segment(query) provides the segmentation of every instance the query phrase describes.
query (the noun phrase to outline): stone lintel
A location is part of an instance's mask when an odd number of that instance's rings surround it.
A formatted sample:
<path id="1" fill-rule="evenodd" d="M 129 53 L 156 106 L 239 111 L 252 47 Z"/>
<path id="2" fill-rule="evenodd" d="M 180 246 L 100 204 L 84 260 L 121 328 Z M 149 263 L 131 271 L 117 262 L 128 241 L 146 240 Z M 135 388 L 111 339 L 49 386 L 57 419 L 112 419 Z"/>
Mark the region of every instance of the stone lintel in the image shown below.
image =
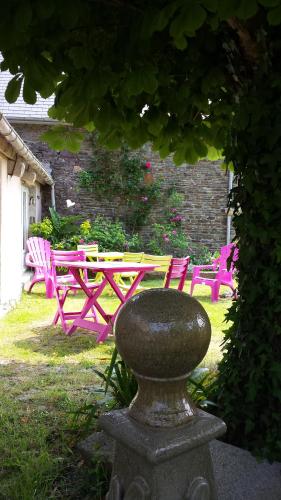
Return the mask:
<path id="1" fill-rule="evenodd" d="M 14 176 L 21 178 L 22 178 L 25 171 L 27 167 L 25 162 L 24 161 L 21 157 L 19 157 L 15 160 L 17 161 L 8 160 L 8 174 Z"/>
<path id="2" fill-rule="evenodd" d="M 35 183 L 37 175 L 33 170 L 27 169 L 29 170 L 25 171 L 21 178 L 27 185 L 33 186 Z"/>
<path id="3" fill-rule="evenodd" d="M 161 429 L 142 425 L 128 415 L 128 409 L 107 412 L 99 418 L 100 427 L 115 440 L 124 446 L 131 449 L 136 453 L 144 458 L 153 464 L 164 462 L 181 454 L 203 445 L 225 433 L 226 429 L 225 423 L 220 419 L 201 410 L 192 419 L 188 424 L 170 429 Z"/>
<path id="4" fill-rule="evenodd" d="M 2 153 L 6 158 L 14 160 L 12 159 L 16 158 L 16 154 L 11 144 L 8 143 L 4 137 L 0 136 L 0 153 Z"/>

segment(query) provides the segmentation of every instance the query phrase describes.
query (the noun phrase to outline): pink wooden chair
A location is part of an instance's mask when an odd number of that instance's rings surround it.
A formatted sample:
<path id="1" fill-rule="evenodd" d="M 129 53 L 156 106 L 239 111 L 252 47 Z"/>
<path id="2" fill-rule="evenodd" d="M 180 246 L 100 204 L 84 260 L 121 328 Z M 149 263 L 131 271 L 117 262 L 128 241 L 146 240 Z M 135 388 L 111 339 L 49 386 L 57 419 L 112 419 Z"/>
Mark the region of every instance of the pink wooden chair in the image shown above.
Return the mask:
<path id="1" fill-rule="evenodd" d="M 190 257 L 187 257 L 183 258 L 172 258 L 166 277 L 164 285 L 164 288 L 169 288 L 170 286 L 171 279 L 179 279 L 178 290 L 182 291 L 184 287 L 186 277 L 189 263 L 190 263 Z"/>
<path id="2" fill-rule="evenodd" d="M 221 247 L 220 256 L 209 265 L 204 265 L 194 266 L 190 292 L 192 296 L 195 285 L 197 284 L 210 286 L 211 290 L 211 298 L 212 302 L 218 301 L 219 297 L 220 285 L 229 286 L 235 295 L 235 287 L 233 279 L 233 275 L 235 268 L 235 262 L 238 258 L 238 249 L 235 244 L 231 243 L 231 244 Z M 205 276 L 200 273 L 205 271 L 216 272 L 214 278 L 203 277 Z M 229 269 L 228 266 L 228 259 L 232 254 L 232 259 Z"/>
<path id="3" fill-rule="evenodd" d="M 26 255 L 25 262 L 27 266 L 34 268 L 34 275 L 28 290 L 29 294 L 36 283 L 45 281 L 46 287 L 46 298 L 52 298 L 54 294 L 54 289 L 53 285 L 52 272 L 50 260 L 51 248 L 50 242 L 40 237 L 30 237 L 26 243 L 28 252 Z"/>
<path id="4" fill-rule="evenodd" d="M 51 250 L 51 257 L 52 274 L 53 278 L 55 295 L 57 299 L 58 307 L 52 324 L 57 324 L 58 320 L 61 320 L 62 327 L 65 333 L 67 332 L 67 321 L 75 319 L 81 313 L 76 311 L 66 312 L 64 310 L 64 306 L 68 293 L 71 291 L 75 293 L 81 288 L 72 274 L 58 276 L 56 270 L 62 261 L 74 262 L 81 261 L 86 261 L 86 256 L 85 251 L 81 250 L 71 251 L 67 251 Z M 98 288 L 99 284 L 89 281 L 86 268 L 83 272 L 83 278 L 88 288 Z M 96 319 L 96 313 L 93 307 L 91 313 L 86 317 L 92 317 Z"/>

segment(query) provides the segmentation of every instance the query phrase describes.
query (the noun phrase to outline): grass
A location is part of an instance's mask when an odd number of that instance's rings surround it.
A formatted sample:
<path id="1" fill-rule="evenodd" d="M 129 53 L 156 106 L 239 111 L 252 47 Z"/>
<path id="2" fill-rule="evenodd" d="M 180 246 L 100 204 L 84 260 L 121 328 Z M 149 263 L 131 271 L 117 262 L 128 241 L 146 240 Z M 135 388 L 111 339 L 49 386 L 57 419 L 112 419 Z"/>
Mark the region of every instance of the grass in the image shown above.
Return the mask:
<path id="1" fill-rule="evenodd" d="M 1 424 L 0 443 L 0 499 L 22 500 L 66 498 L 73 499 L 99 498 L 99 493 L 96 488 L 92 470 L 85 466 L 81 458 L 75 451 L 75 445 L 83 432 L 73 424 L 73 411 L 80 407 L 86 400 L 91 401 L 98 397 L 95 391 L 100 382 L 95 376 L 93 369 L 108 363 L 114 344 L 112 337 L 101 345 L 96 343 L 95 334 L 80 329 L 70 338 L 66 337 L 59 326 L 50 326 L 56 309 L 55 300 L 47 300 L 42 286 L 38 285 L 32 295 L 24 294 L 21 303 L 0 321 L 0 417 Z M 220 358 L 224 315 L 230 303 L 230 299 L 222 299 L 216 304 L 211 304 L 207 287 L 197 287 L 196 295 L 208 313 L 212 327 L 212 339 L 208 353 L 202 363 L 203 366 L 215 366 Z M 118 299 L 104 294 L 102 301 L 104 308 L 113 311 L 119 303 Z M 83 297 L 78 294 L 70 299 L 72 303 L 82 304 Z M 146 282 L 146 286 L 162 286 L 161 281 Z"/>

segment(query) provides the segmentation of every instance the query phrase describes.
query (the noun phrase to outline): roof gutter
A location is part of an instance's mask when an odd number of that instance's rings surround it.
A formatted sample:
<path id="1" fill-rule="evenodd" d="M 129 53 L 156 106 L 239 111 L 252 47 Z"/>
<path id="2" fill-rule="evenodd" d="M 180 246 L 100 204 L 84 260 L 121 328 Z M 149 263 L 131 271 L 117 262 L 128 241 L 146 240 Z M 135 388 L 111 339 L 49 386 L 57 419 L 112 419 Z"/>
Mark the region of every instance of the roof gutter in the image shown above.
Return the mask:
<path id="1" fill-rule="evenodd" d="M 53 179 L 43 167 L 41 163 L 37 159 L 23 141 L 1 112 L 0 113 L 0 134 L 5 137 L 6 141 L 12 146 L 16 153 L 22 157 L 26 161 L 28 165 L 32 167 L 36 173 L 40 176 L 46 184 L 53 185 L 54 183 Z"/>

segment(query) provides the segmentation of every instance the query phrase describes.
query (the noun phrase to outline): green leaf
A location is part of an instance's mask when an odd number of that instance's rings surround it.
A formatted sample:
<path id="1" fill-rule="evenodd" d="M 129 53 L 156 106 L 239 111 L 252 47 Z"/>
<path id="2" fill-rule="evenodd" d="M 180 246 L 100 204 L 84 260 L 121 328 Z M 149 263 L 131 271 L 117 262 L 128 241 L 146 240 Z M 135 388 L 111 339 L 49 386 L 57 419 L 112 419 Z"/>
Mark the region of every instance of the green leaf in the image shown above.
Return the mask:
<path id="1" fill-rule="evenodd" d="M 236 16 L 241 19 L 247 19 L 253 17 L 256 13 L 258 9 L 258 6 L 256 0 L 242 0 L 240 4 L 238 9 L 236 11 Z"/>
<path id="2" fill-rule="evenodd" d="M 213 147 L 208 147 L 207 156 L 207 157 L 210 161 L 214 161 L 218 160 L 222 158 L 222 154 L 221 151 Z"/>
<path id="3" fill-rule="evenodd" d="M 218 4 L 218 0 L 204 0 L 201 2 L 206 9 L 211 12 L 215 13 L 217 12 Z"/>
<path id="4" fill-rule="evenodd" d="M 141 94 L 144 91 L 150 94 L 154 93 L 158 86 L 158 82 L 155 76 L 155 71 L 153 66 L 146 66 L 133 71 L 130 73 L 125 84 L 127 90 L 128 96 Z"/>
<path id="5" fill-rule="evenodd" d="M 65 109 L 57 105 L 52 105 L 48 110 L 48 116 L 53 119 L 59 120 L 59 121 L 64 119 L 65 117 Z"/>
<path id="6" fill-rule="evenodd" d="M 173 162 L 174 160 L 175 165 L 180 165 L 184 163 L 185 163 L 185 149 L 182 145 L 181 147 L 178 147 L 173 157 Z"/>
<path id="7" fill-rule="evenodd" d="M 93 132 L 95 130 L 95 126 L 93 122 L 90 122 L 83 127 L 89 132 Z"/>
<path id="8" fill-rule="evenodd" d="M 178 8 L 180 3 L 179 1 L 175 1 L 165 6 L 158 14 L 157 18 L 156 27 L 157 31 L 162 31 L 167 25 L 169 21 L 174 14 Z"/>
<path id="9" fill-rule="evenodd" d="M 170 150 L 169 145 L 167 142 L 166 144 L 161 145 L 158 149 L 161 160 L 162 159 L 166 158 L 170 153 Z"/>
<path id="10" fill-rule="evenodd" d="M 279 6 L 274 9 L 269 11 L 267 15 L 268 23 L 271 25 L 276 26 L 280 24 L 281 22 L 281 6 Z"/>
<path id="11" fill-rule="evenodd" d="M 35 104 L 37 99 L 37 96 L 35 91 L 31 86 L 27 78 L 25 78 L 23 88 L 23 97 L 24 101 L 28 104 Z"/>
<path id="12" fill-rule="evenodd" d="M 171 24 L 170 29 L 170 33 L 172 37 L 176 39 L 180 37 L 185 34 L 190 35 L 194 35 L 197 29 L 199 29 L 203 24 L 207 17 L 206 10 L 196 3 L 192 2 L 182 9 L 179 14 Z"/>
<path id="13" fill-rule="evenodd" d="M 93 65 L 93 58 L 91 54 L 88 49 L 84 46 L 75 46 L 70 49 L 68 53 L 73 62 L 74 67 L 79 68 L 77 69 L 83 68 L 90 69 Z"/>
<path id="14" fill-rule="evenodd" d="M 31 23 L 32 19 L 32 8 L 29 2 L 25 0 L 24 2 L 17 4 L 17 6 L 14 11 L 14 27 L 15 31 L 20 32 L 26 32 L 29 27 Z"/>
<path id="15" fill-rule="evenodd" d="M 223 19 L 227 19 L 232 16 L 236 14 L 236 11 L 239 6 L 239 0 L 219 0 L 218 5 L 218 13 L 220 18 Z"/>
<path id="16" fill-rule="evenodd" d="M 168 115 L 162 114 L 156 111 L 151 112 L 153 113 L 148 112 L 147 116 L 149 120 L 148 127 L 148 131 L 153 135 L 157 137 L 162 129 L 167 123 L 168 119 Z"/>
<path id="17" fill-rule="evenodd" d="M 177 49 L 181 50 L 185 50 L 186 49 L 188 44 L 187 41 L 186 37 L 183 35 L 180 36 L 175 38 L 174 43 Z"/>
<path id="18" fill-rule="evenodd" d="M 18 74 L 12 78 L 8 83 L 5 93 L 5 99 L 10 103 L 14 103 L 17 99 L 19 96 L 23 79 L 23 77 Z"/>
<path id="19" fill-rule="evenodd" d="M 199 139 L 195 138 L 194 140 L 193 138 L 193 143 L 195 151 L 201 159 L 206 157 L 208 153 L 208 149 L 206 145 L 201 141 Z"/>
<path id="20" fill-rule="evenodd" d="M 279 3 L 280 5 L 280 0 L 259 0 L 259 4 L 260 4 L 266 7 L 274 7 L 278 5 Z"/>
<path id="21" fill-rule="evenodd" d="M 1 71 L 5 71 L 9 70 L 9 66 L 7 61 L 4 58 L 0 63 L 0 67 Z"/>
<path id="22" fill-rule="evenodd" d="M 112 376 L 112 375 L 117 358 L 118 354 L 117 348 L 115 347 L 113 351 L 110 364 L 108 368 L 107 373 L 106 380 L 105 393 L 107 392 L 109 383 Z"/>
<path id="23" fill-rule="evenodd" d="M 191 147 L 185 150 L 185 161 L 190 164 L 194 164 L 198 162 L 199 156 L 195 150 Z"/>
<path id="24" fill-rule="evenodd" d="M 37 11 L 40 18 L 42 19 L 46 19 L 50 18 L 53 13 L 55 9 L 55 5 L 53 0 L 39 0 L 41 1 L 37 3 L 36 8 Z"/>
<path id="25" fill-rule="evenodd" d="M 51 148 L 55 150 L 67 150 L 73 153 L 76 153 L 80 150 L 81 144 L 84 138 L 84 134 L 78 131 L 66 126 L 60 125 L 52 127 L 49 130 L 42 134 L 40 138 L 44 141 L 46 141 Z"/>

